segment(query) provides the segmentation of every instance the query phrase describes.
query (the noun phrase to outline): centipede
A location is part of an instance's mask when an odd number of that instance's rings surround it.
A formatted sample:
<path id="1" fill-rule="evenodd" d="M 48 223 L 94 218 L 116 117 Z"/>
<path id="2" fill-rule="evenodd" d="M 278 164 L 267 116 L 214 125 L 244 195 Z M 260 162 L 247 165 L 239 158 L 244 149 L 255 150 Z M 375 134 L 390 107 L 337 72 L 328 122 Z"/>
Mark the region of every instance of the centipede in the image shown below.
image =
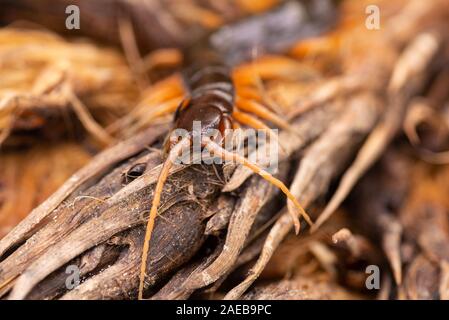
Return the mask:
<path id="1" fill-rule="evenodd" d="M 280 189 L 294 205 L 294 210 L 290 213 L 297 233 L 300 227 L 299 217 L 303 217 L 311 226 L 313 222 L 298 201 L 285 184 L 260 166 L 235 152 L 229 151 L 223 148 L 223 142 L 227 129 L 236 128 L 243 126 L 265 130 L 273 137 L 275 135 L 264 121 L 269 121 L 285 129 L 289 129 L 288 122 L 262 104 L 242 97 L 235 92 L 240 91 L 233 78 L 231 68 L 218 58 L 217 54 L 211 53 L 209 58 L 200 64 L 183 72 L 183 81 L 188 93 L 187 97 L 183 99 L 176 109 L 170 131 L 163 146 L 164 154 L 164 161 L 156 185 L 146 228 L 141 266 L 138 298 L 143 299 L 144 281 L 151 236 L 160 203 L 164 185 L 169 175 L 169 171 L 178 156 L 187 148 L 191 147 L 194 134 L 199 134 L 193 130 L 193 124 L 196 120 L 201 124 L 200 137 L 201 147 L 206 148 L 215 156 L 225 161 L 231 161 L 242 165 L 246 167 Z M 221 134 L 219 140 L 215 140 L 202 134 L 211 129 L 218 130 Z M 185 129 L 189 134 L 180 140 L 171 134 L 176 129 Z"/>
<path id="2" fill-rule="evenodd" d="M 304 219 L 312 227 L 313 222 L 300 203 L 285 184 L 257 163 L 236 152 L 224 148 L 224 138 L 228 129 L 250 128 L 265 131 L 267 135 L 282 147 L 277 135 L 267 123 L 283 130 L 291 130 L 289 122 L 262 98 L 257 84 L 264 79 L 278 75 L 291 73 L 297 66 L 289 59 L 281 56 L 268 54 L 255 65 L 251 63 L 233 67 L 249 56 L 238 60 L 236 55 L 223 54 L 220 45 L 213 47 L 205 40 L 185 51 L 187 62 L 179 77 L 173 77 L 162 85 L 165 90 L 161 90 L 163 96 L 172 98 L 152 111 L 151 116 L 174 113 L 171 126 L 163 145 L 163 161 L 154 192 L 150 210 L 147 220 L 141 262 L 138 295 L 139 300 L 143 299 L 148 258 L 150 249 L 150 242 L 163 192 L 170 170 L 178 157 L 187 149 L 192 148 L 193 139 L 199 139 L 201 148 L 205 148 L 215 157 L 238 164 L 247 168 L 281 190 L 293 205 L 288 208 L 296 233 L 300 231 L 300 218 Z M 181 138 L 171 134 L 178 129 L 182 129 L 189 134 Z M 285 33 L 289 39 L 301 29 L 296 24 L 291 31 Z M 205 38 L 222 45 L 217 39 L 220 35 L 216 33 Z M 216 139 L 205 134 L 213 129 L 220 133 Z M 279 10 L 291 12 L 294 8 L 290 5 Z M 201 123 L 199 130 L 194 130 L 193 122 Z M 257 67 L 257 76 L 253 73 Z M 288 42 L 286 38 L 279 41 Z M 285 12 L 281 12 L 281 16 L 285 16 Z M 266 19 L 259 19 L 265 23 Z"/>

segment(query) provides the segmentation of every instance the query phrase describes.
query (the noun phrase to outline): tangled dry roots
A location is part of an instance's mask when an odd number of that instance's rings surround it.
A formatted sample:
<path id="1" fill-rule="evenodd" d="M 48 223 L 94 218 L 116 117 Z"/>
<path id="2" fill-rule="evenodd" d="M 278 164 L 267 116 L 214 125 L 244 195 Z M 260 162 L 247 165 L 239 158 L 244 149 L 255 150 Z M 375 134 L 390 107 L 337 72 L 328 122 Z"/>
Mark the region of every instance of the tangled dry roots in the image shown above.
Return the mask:
<path id="1" fill-rule="evenodd" d="M 45 127 L 50 115 L 55 115 L 61 119 L 69 112 L 75 113 L 87 131 L 102 144 L 109 144 L 114 140 L 94 119 L 90 113 L 105 113 L 116 117 L 125 114 L 136 101 L 138 93 L 133 85 L 133 78 L 122 56 L 110 49 L 101 49 L 88 43 L 77 43 L 69 42 L 54 34 L 44 31 L 35 31 L 12 28 L 0 29 L 0 144 L 16 131 L 25 131 Z M 104 125 L 112 119 L 99 119 Z"/>

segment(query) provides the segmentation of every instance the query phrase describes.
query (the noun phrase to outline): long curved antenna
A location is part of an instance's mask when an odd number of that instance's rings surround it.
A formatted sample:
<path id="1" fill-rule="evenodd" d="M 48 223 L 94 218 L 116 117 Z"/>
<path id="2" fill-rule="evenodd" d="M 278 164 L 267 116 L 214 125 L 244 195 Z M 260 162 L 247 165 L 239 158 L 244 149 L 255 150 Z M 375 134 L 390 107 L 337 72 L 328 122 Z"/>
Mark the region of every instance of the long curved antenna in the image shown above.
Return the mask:
<path id="1" fill-rule="evenodd" d="M 260 176 L 269 182 L 281 189 L 284 194 L 292 201 L 299 213 L 307 222 L 311 226 L 313 226 L 313 222 L 294 196 L 283 182 L 278 179 L 274 177 L 269 173 L 261 168 L 256 164 L 241 156 L 236 153 L 229 152 L 208 138 L 203 136 L 202 143 L 211 151 L 215 154 L 219 156 L 224 160 L 237 162 L 247 167 Z M 298 215 L 293 212 L 289 210 L 295 227 L 295 232 L 298 233 L 300 228 L 300 224 L 299 220 Z"/>
<path id="2" fill-rule="evenodd" d="M 167 158 L 164 163 L 160 172 L 154 193 L 152 205 L 147 223 L 142 253 L 140 276 L 139 284 L 138 299 L 141 300 L 143 299 L 144 282 L 146 270 L 147 261 L 150 247 L 150 241 L 155 221 L 157 214 L 157 210 L 159 205 L 163 187 L 169 175 L 169 171 L 176 159 L 181 153 L 183 149 L 190 145 L 191 141 L 190 137 L 185 137 L 178 143 L 177 143 L 169 153 Z"/>

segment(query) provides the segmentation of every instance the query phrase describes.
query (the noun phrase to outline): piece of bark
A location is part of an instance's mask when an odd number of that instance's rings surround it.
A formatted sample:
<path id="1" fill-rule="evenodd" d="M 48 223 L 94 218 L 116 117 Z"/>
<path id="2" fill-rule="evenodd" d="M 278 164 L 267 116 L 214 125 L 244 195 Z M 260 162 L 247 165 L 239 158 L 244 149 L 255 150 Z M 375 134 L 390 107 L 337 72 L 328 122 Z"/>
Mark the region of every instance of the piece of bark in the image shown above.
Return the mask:
<path id="1" fill-rule="evenodd" d="M 205 233 L 206 235 L 215 234 L 222 230 L 226 228 L 228 224 L 235 205 L 233 198 L 226 194 L 224 194 L 218 199 L 217 203 L 216 208 L 210 208 L 215 213 L 207 223 Z"/>
<path id="2" fill-rule="evenodd" d="M 242 196 L 242 200 L 237 204 L 230 221 L 226 240 L 222 252 L 212 264 L 198 275 L 192 276 L 187 279 L 186 287 L 193 289 L 200 288 L 210 284 L 225 274 L 228 269 L 232 267 L 242 249 L 249 232 L 256 216 L 259 211 L 268 199 L 263 195 L 270 194 L 270 189 L 274 187 L 266 182 L 261 182 L 254 178 L 250 183 L 250 187 L 243 192 Z"/>
<path id="3" fill-rule="evenodd" d="M 414 300 L 433 300 L 438 299 L 439 287 L 439 271 L 437 267 L 433 265 L 430 261 L 420 254 L 415 259 L 410 266 L 406 273 L 404 284 L 406 298 Z"/>
<path id="4" fill-rule="evenodd" d="M 151 297 L 151 299 L 156 300 L 165 300 L 182 299 L 186 299 L 192 294 L 193 290 L 185 287 L 184 284 L 191 274 L 200 273 L 216 259 L 222 250 L 224 242 L 222 239 L 220 242 L 212 252 L 204 257 L 200 260 L 192 263 L 181 269 L 166 283 L 164 287 Z"/>

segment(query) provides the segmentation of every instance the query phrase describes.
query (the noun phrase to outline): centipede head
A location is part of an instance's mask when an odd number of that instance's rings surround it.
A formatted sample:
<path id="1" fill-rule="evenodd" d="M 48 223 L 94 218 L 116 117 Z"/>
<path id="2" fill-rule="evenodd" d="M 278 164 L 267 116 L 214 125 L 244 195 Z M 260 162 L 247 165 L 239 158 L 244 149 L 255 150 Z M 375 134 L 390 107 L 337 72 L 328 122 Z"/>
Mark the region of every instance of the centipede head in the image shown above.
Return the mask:
<path id="1" fill-rule="evenodd" d="M 198 136 L 199 136 L 200 141 L 202 136 L 207 136 L 217 143 L 222 144 L 227 129 L 232 128 L 232 119 L 224 109 L 218 103 L 213 97 L 205 96 L 206 97 L 188 98 L 182 101 L 175 114 L 174 123 L 173 127 L 164 144 L 164 151 L 166 155 L 172 148 L 176 144 L 183 138 L 176 129 L 182 130 L 186 133 L 193 139 Z"/>

